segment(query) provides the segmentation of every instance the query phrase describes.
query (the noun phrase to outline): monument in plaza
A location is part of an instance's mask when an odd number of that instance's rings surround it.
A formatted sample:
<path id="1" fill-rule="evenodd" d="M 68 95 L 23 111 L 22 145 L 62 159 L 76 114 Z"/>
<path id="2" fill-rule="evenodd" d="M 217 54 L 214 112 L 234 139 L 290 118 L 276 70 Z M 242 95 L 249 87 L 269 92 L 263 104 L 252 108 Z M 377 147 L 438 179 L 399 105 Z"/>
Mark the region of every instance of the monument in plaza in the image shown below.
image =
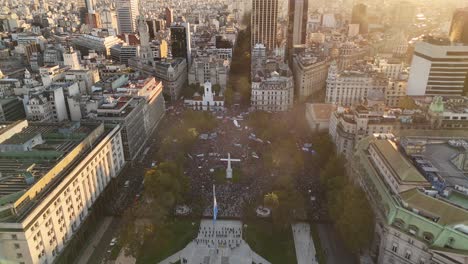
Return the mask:
<path id="1" fill-rule="evenodd" d="M 230 154 L 229 152 L 228 154 L 228 158 L 226 159 L 219 159 L 222 161 L 227 161 L 226 176 L 227 179 L 232 179 L 233 175 L 231 164 L 231 162 L 239 162 L 242 160 L 238 159 L 231 159 Z"/>

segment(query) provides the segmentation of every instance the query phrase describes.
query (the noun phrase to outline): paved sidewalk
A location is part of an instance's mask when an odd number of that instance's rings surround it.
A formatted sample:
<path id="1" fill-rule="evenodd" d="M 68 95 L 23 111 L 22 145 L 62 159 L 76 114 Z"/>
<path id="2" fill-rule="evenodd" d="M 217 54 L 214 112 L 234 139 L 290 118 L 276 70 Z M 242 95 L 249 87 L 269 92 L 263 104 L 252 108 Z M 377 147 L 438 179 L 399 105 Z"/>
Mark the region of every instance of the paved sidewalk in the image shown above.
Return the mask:
<path id="1" fill-rule="evenodd" d="M 310 225 L 306 223 L 297 223 L 292 225 L 292 228 L 296 253 L 297 263 L 300 264 L 317 264 L 318 262 L 316 259 L 316 252 L 313 240 L 312 239 L 310 231 Z"/>
<path id="2" fill-rule="evenodd" d="M 76 263 L 80 264 L 84 264 L 88 263 L 88 262 L 95 250 L 95 249 L 99 243 L 105 232 L 107 230 L 113 219 L 112 217 L 105 217 L 98 228 L 97 231 L 86 248 L 83 253 L 77 261 Z"/>

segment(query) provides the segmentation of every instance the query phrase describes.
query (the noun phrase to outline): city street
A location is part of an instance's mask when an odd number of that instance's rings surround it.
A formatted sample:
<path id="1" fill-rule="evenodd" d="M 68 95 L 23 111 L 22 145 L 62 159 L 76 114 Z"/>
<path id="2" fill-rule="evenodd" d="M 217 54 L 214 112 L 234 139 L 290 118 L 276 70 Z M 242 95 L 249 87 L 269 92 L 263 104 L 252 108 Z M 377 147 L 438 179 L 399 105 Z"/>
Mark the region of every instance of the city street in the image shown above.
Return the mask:
<path id="1" fill-rule="evenodd" d="M 332 224 L 317 224 L 318 231 L 322 247 L 326 256 L 327 264 L 355 264 L 354 257 L 353 255 L 348 253 L 344 248 L 344 246 L 341 241 L 334 229 Z"/>

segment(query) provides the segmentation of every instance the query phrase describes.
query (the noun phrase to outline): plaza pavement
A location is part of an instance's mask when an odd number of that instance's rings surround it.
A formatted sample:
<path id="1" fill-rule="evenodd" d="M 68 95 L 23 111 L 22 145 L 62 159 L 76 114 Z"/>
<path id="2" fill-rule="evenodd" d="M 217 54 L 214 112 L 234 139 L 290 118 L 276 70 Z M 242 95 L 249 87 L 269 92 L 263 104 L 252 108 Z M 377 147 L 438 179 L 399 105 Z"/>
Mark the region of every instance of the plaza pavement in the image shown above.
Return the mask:
<path id="1" fill-rule="evenodd" d="M 183 249 L 164 260 L 159 264 L 170 264 L 175 263 L 180 260 L 182 264 L 243 264 L 247 263 L 262 264 L 271 264 L 267 260 L 255 253 L 242 238 L 242 224 L 240 221 L 228 220 L 218 220 L 214 226 L 212 220 L 201 220 L 200 229 L 196 238 Z"/>
<path id="2" fill-rule="evenodd" d="M 295 223 L 297 224 L 292 224 L 292 228 L 294 240 L 296 255 L 297 260 L 297 264 L 318 264 L 318 261 L 316 259 L 316 252 L 313 240 L 312 239 L 310 231 L 310 225 L 306 223 Z"/>

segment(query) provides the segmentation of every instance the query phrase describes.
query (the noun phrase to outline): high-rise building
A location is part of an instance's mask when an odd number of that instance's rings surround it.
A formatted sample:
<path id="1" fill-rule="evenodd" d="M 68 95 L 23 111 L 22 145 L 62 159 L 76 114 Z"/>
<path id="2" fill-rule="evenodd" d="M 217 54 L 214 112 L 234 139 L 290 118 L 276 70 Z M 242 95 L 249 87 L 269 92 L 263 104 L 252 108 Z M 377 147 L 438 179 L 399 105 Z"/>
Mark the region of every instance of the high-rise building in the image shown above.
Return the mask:
<path id="1" fill-rule="evenodd" d="M 116 31 L 117 31 L 118 27 L 117 18 L 115 11 L 111 11 L 110 9 L 106 8 L 100 12 L 100 16 L 102 28 L 108 29 L 112 29 Z"/>
<path id="2" fill-rule="evenodd" d="M 64 61 L 64 65 L 69 67 L 72 69 L 80 69 L 80 64 L 77 52 L 72 49 L 74 48 L 70 47 L 64 54 L 63 52 Z"/>
<path id="3" fill-rule="evenodd" d="M 173 16 L 173 10 L 171 8 L 167 7 L 166 6 L 165 13 L 166 23 L 167 27 L 171 26 L 174 21 Z"/>
<path id="4" fill-rule="evenodd" d="M 275 50 L 276 44 L 277 28 L 278 6 L 278 0 L 252 0 L 251 25 L 251 45 L 252 49 L 256 44 L 262 44 L 266 47 L 267 51 L 271 52 Z"/>
<path id="5" fill-rule="evenodd" d="M 367 7 L 366 5 L 361 3 L 362 4 L 357 4 L 353 7 L 352 11 L 351 24 L 359 24 L 359 33 L 362 34 L 367 34 L 368 32 L 368 22 L 367 11 Z"/>
<path id="6" fill-rule="evenodd" d="M 454 42 L 468 44 L 468 8 L 463 8 L 465 9 L 459 9 L 454 12 L 450 29 L 449 36 L 451 42 Z"/>
<path id="7" fill-rule="evenodd" d="M 154 59 L 153 51 L 152 50 L 150 46 L 150 38 L 149 33 L 148 26 L 143 16 L 139 16 L 138 21 L 138 31 L 140 38 L 140 57 L 143 61 L 143 63 L 147 64 L 151 64 L 151 63 Z"/>
<path id="8" fill-rule="evenodd" d="M 85 0 L 85 2 L 86 8 L 88 13 L 94 13 L 94 4 L 95 6 L 94 0 Z"/>
<path id="9" fill-rule="evenodd" d="M 421 95 L 431 95 L 452 96 L 461 95 L 463 91 L 465 76 L 468 71 L 468 46 L 464 45 L 454 45 L 447 40 L 429 39 L 416 43 L 409 74 L 408 85 L 408 95 L 418 96 Z"/>
<path id="10" fill-rule="evenodd" d="M 164 25 L 164 20 L 158 19 L 147 19 L 146 21 L 148 28 L 149 32 L 149 36 L 151 40 L 155 38 L 157 32 L 158 32 L 163 29 Z"/>
<path id="11" fill-rule="evenodd" d="M 137 28 L 136 21 L 139 14 L 138 4 L 138 0 L 116 0 L 116 7 L 118 22 L 118 26 L 119 34 L 130 33 L 134 33 Z"/>
<path id="12" fill-rule="evenodd" d="M 307 32 L 308 10 L 308 0 L 289 0 L 288 19 L 288 24 L 287 51 L 287 59 L 291 61 L 292 59 L 293 48 L 298 45 L 305 45 L 306 43 Z"/>
<path id="13" fill-rule="evenodd" d="M 171 49 L 173 57 L 178 57 L 185 58 L 190 66 L 191 58 L 191 44 L 190 27 L 190 23 L 181 23 L 179 24 L 173 25 L 170 27 L 171 37 Z"/>
<path id="14" fill-rule="evenodd" d="M 227 84 L 227 79 L 229 71 L 229 65 L 225 59 L 219 58 L 214 55 L 209 56 L 202 56 L 194 58 L 191 66 L 190 66 L 188 74 L 189 84 L 201 84 L 207 82 L 214 85 L 218 85 L 224 90 Z"/>
<path id="15" fill-rule="evenodd" d="M 73 3 L 76 9 L 77 10 L 79 11 L 80 21 L 81 23 L 85 23 L 86 15 L 87 11 L 86 2 L 85 0 L 79 0 L 75 2 L 73 2 Z M 42 1 L 45 2 L 47 1 Z"/>

